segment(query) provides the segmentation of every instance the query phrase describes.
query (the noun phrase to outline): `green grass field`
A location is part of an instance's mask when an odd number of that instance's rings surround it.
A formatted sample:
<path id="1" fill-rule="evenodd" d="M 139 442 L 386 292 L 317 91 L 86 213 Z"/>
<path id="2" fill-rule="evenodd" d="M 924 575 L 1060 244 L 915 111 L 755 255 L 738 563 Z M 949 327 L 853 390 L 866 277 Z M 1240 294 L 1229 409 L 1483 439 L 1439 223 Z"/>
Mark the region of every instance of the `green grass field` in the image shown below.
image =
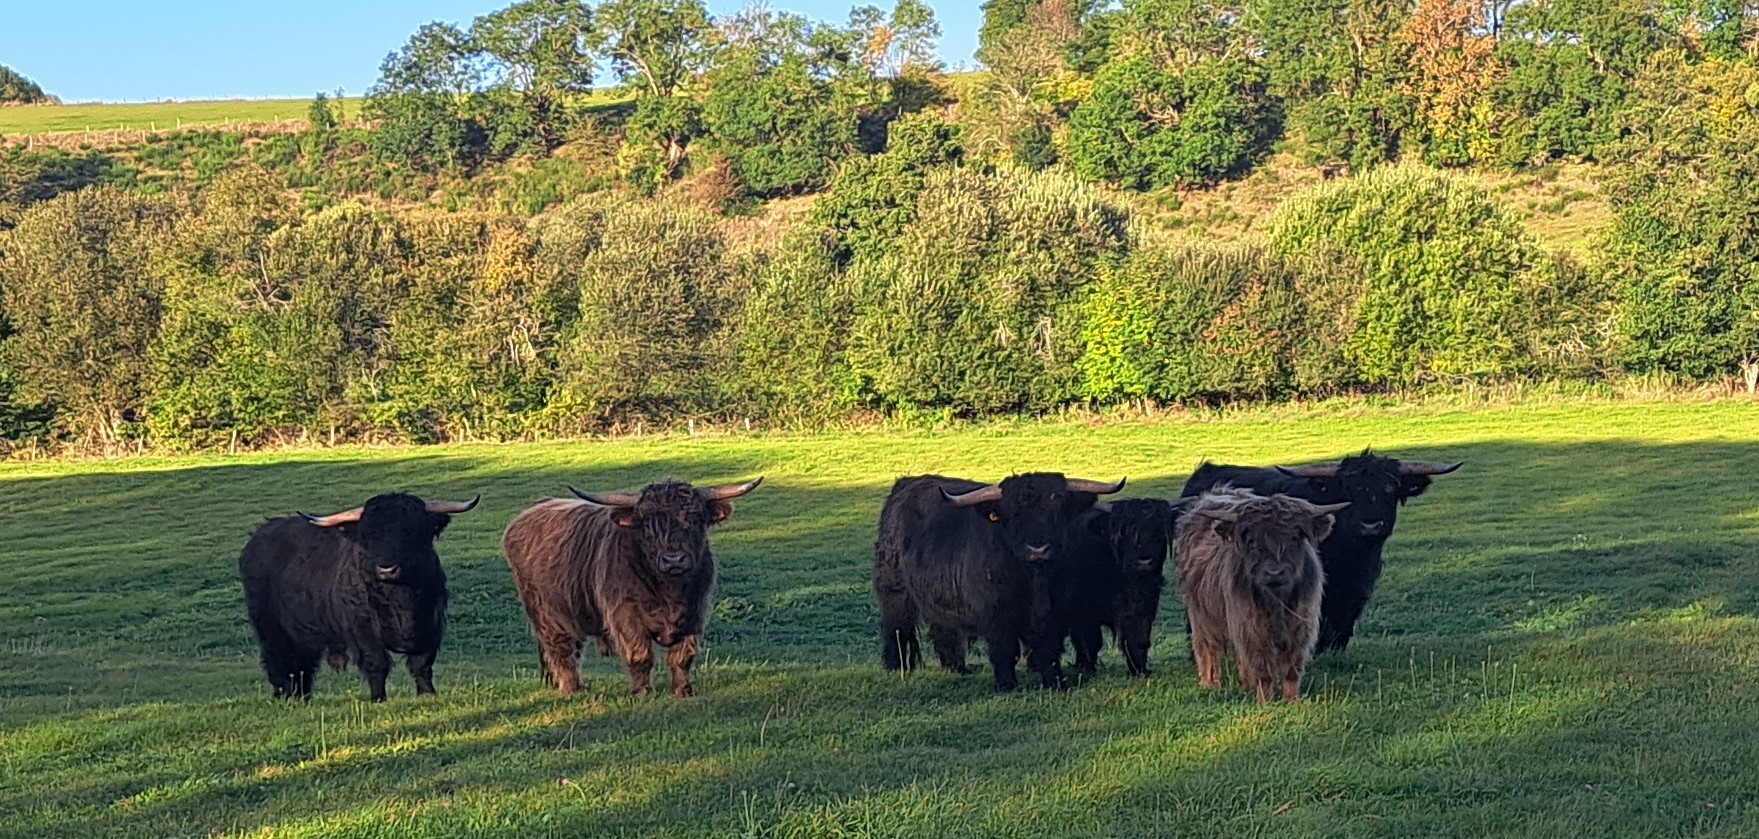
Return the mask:
<path id="1" fill-rule="evenodd" d="M 0 466 L 0 836 L 888 836 L 1759 836 L 1759 404 L 1732 402 L 1256 412 L 1216 421 L 1002 425 L 948 432 L 451 447 Z M 928 470 L 990 478 L 1037 467 L 1132 481 L 1128 493 L 1173 494 L 1200 458 L 1258 462 L 1332 458 L 1370 445 L 1402 456 L 1469 461 L 1406 509 L 1387 553 L 1387 571 L 1350 651 L 1317 660 L 1302 705 L 1256 708 L 1241 691 L 1203 692 L 1186 661 L 1175 594 L 1160 617 L 1153 679 L 1129 680 L 1110 650 L 1099 682 L 1064 693 L 991 694 L 988 677 L 881 672 L 868 576 L 873 523 L 893 477 Z M 664 474 L 711 482 L 767 475 L 715 538 L 724 573 L 696 699 L 632 698 L 614 661 L 593 659 L 583 695 L 565 699 L 544 690 L 497 537 L 522 506 L 565 485 L 626 488 Z M 394 673 L 389 704 L 368 705 L 357 673 L 322 673 L 312 704 L 275 703 L 257 667 L 234 573 L 237 548 L 263 516 L 344 508 L 386 489 L 485 500 L 441 539 L 454 603 L 436 699 L 416 700 L 406 673 Z"/>
<path id="2" fill-rule="evenodd" d="M 231 123 L 260 123 L 306 118 L 311 99 L 283 99 L 279 100 L 233 100 L 114 104 L 104 103 L 11 107 L 0 108 L 0 135 L 25 135 L 72 131 L 141 130 L 169 130 L 181 126 L 212 125 Z M 346 116 L 353 117 L 359 109 L 360 99 L 347 99 L 342 104 Z"/>

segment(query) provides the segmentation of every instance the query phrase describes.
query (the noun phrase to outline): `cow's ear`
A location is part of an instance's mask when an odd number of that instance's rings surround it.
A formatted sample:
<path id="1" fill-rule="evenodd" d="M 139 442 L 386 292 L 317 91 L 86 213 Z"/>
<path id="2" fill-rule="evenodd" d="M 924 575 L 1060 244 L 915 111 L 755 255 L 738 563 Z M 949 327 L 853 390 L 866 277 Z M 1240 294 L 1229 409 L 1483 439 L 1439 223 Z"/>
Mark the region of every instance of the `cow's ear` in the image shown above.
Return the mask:
<path id="1" fill-rule="evenodd" d="M 1335 518 L 1334 514 L 1326 514 L 1316 518 L 1313 525 L 1312 538 L 1316 546 L 1328 538 L 1334 526 Z"/>
<path id="2" fill-rule="evenodd" d="M 1103 540 L 1109 540 L 1111 527 L 1111 515 L 1105 511 L 1086 517 L 1085 525 L 1091 535 Z"/>
<path id="3" fill-rule="evenodd" d="M 444 514 L 438 514 L 430 513 L 429 516 L 433 537 L 438 537 L 447 527 L 451 522 L 452 516 Z"/>
<path id="4" fill-rule="evenodd" d="M 635 526 L 636 516 L 634 508 L 618 507 L 613 509 L 611 516 L 612 521 L 620 527 L 627 528 L 631 528 Z"/>
<path id="5" fill-rule="evenodd" d="M 710 503 L 710 524 L 713 525 L 723 522 L 729 518 L 733 512 L 733 506 L 731 502 L 726 500 L 718 500 Z"/>
<path id="6" fill-rule="evenodd" d="M 1409 476 L 1403 476 L 1400 480 L 1399 499 L 1401 504 L 1406 500 L 1423 494 L 1433 482 L 1431 477 L 1424 475 L 1413 475 Z"/>

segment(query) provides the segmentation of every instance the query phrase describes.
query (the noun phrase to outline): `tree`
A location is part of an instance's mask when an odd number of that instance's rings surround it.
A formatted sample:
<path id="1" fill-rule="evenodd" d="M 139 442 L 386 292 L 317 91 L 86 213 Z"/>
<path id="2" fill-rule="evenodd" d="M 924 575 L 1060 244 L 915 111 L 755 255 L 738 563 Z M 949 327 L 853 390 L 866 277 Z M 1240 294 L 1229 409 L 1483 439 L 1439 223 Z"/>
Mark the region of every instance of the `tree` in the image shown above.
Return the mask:
<path id="1" fill-rule="evenodd" d="M 1484 0 L 1422 0 L 1401 34 L 1410 70 L 1399 89 L 1412 99 L 1427 161 L 1444 165 L 1464 165 L 1489 159 L 1493 154 L 1493 104 L 1490 94 L 1500 79 L 1501 69 L 1495 56 L 1496 43 L 1488 33 Z"/>
<path id="2" fill-rule="evenodd" d="M 943 32 L 932 9 L 921 0 L 898 0 L 888 16 L 876 6 L 855 7 L 850 14 L 850 29 L 858 38 L 862 64 L 876 77 L 901 77 L 911 74 L 940 70 L 941 63 L 936 53 L 937 42 Z"/>
<path id="3" fill-rule="evenodd" d="M 1069 150 L 1077 171 L 1085 177 L 1115 181 L 1138 189 L 1206 182 L 1239 173 L 1267 148 L 1275 127 L 1275 115 L 1265 94 L 1265 76 L 1247 31 L 1240 27 L 1240 8 L 1196 0 L 1139 0 L 1126 6 L 1127 17 L 1115 53 L 1095 77 L 1092 95 L 1076 108 L 1070 119 Z"/>
<path id="4" fill-rule="evenodd" d="M 114 188 L 102 187 L 62 195 L 28 211 L 8 237 L 0 264 L 0 299 L 13 333 L 5 343 L 5 357 L 23 404 L 54 408 L 59 429 L 96 442 L 117 443 L 142 416 L 148 391 L 148 351 L 158 337 L 164 285 L 153 269 L 153 252 L 164 234 L 171 212 L 167 202 Z"/>
<path id="5" fill-rule="evenodd" d="M 369 91 L 364 115 L 380 124 L 369 136 L 369 143 L 378 157 L 426 171 L 473 167 L 481 157 L 485 143 L 485 132 L 468 115 L 468 101 L 475 93 L 481 77 L 472 59 L 468 35 L 453 25 L 432 22 L 420 28 L 400 50 L 387 56 L 382 64 L 378 83 Z"/>
<path id="6" fill-rule="evenodd" d="M 733 19 L 721 33 L 726 45 L 718 53 L 716 66 L 706 74 L 701 116 L 713 150 L 726 158 L 748 192 L 759 195 L 779 195 L 824 185 L 836 161 L 855 150 L 859 112 L 873 104 L 872 76 L 865 65 L 853 59 L 855 32 L 814 25 L 800 16 L 756 11 Z"/>
<path id="7" fill-rule="evenodd" d="M 57 98 L 46 94 L 38 84 L 6 66 L 0 64 L 0 104 L 33 104 L 59 102 Z"/>
<path id="8" fill-rule="evenodd" d="M 686 86 L 711 65 L 709 38 L 713 28 L 703 0 L 607 0 L 597 9 L 601 48 L 616 73 L 636 100 L 636 110 L 628 125 L 630 143 L 647 146 L 658 153 L 657 161 L 637 157 L 657 180 L 671 177 L 683 162 L 688 144 L 699 133 L 698 110 L 683 94 Z"/>
<path id="9" fill-rule="evenodd" d="M 591 8 L 582 0 L 523 0 L 506 8 L 478 18 L 472 24 L 468 36 L 471 49 L 483 58 L 492 87 L 508 90 L 520 99 L 536 134 L 546 150 L 561 144 L 561 127 L 558 123 L 558 114 L 567 96 L 591 92 L 595 69 L 594 44 L 597 39 Z"/>

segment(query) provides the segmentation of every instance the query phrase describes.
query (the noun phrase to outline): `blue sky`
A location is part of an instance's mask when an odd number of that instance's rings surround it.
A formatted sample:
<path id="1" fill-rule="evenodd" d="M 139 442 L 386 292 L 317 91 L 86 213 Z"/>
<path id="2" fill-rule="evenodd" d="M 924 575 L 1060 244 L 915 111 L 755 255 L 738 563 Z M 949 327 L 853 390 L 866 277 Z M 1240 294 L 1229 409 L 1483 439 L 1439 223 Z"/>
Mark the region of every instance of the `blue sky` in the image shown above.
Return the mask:
<path id="1" fill-rule="evenodd" d="M 181 99 L 306 97 L 340 87 L 352 96 L 363 92 L 375 81 L 379 62 L 421 24 L 435 19 L 462 22 L 508 4 L 511 0 L 313 0 L 283 4 L 258 0 L 84 0 L 13 0 L 0 27 L 0 63 L 20 71 L 66 101 L 141 101 Z M 979 0 L 928 0 L 943 24 L 942 57 L 950 65 L 971 64 L 980 17 Z M 848 0 L 769 0 L 771 9 L 795 11 L 817 19 L 844 22 L 853 3 Z M 709 0 L 714 13 L 729 13 L 747 4 L 743 0 Z M 860 3 L 890 8 L 891 0 L 864 0 Z"/>

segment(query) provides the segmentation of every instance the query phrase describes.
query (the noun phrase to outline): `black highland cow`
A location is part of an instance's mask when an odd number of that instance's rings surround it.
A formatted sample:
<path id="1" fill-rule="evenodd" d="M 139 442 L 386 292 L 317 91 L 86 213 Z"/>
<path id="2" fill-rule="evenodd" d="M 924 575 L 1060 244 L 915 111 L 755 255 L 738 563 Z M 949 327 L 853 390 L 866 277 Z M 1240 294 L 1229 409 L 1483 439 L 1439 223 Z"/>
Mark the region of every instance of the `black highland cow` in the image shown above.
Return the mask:
<path id="1" fill-rule="evenodd" d="M 1325 582 L 1316 652 L 1345 649 L 1382 573 L 1384 544 L 1393 533 L 1399 506 L 1428 490 L 1434 476 L 1452 473 L 1463 465 L 1404 461 L 1367 452 L 1337 462 L 1298 467 L 1263 468 L 1202 464 L 1184 486 L 1184 496 L 1199 495 L 1225 483 L 1264 495 L 1282 494 L 1320 505 L 1348 503 L 1319 547 Z"/>
<path id="2" fill-rule="evenodd" d="M 997 691 L 1011 691 L 1017 686 L 1016 665 L 1024 642 L 1031 646 L 1029 663 L 1048 688 L 1063 686 L 1059 659 L 1063 635 L 1044 624 L 1049 612 L 1042 600 L 1035 605 L 1032 567 L 1052 562 L 1063 551 L 1067 528 L 1103 495 L 1119 491 L 1124 485 L 1072 479 L 1053 472 L 1012 476 L 995 485 L 939 476 L 908 477 L 897 480 L 882 510 L 875 549 L 873 584 L 881 611 L 882 661 L 887 670 L 914 669 L 922 663 L 916 625 L 926 623 L 941 665 L 951 672 L 966 673 L 966 645 L 971 638 L 985 639 Z"/>
<path id="3" fill-rule="evenodd" d="M 276 697 L 309 699 L 320 657 L 325 657 L 339 671 L 352 659 L 365 675 L 373 702 L 384 702 L 392 652 L 404 654 L 419 695 L 435 693 L 431 670 L 444 634 L 447 597 L 446 578 L 432 543 L 456 515 L 471 510 L 479 499 L 464 503 L 427 502 L 408 494 L 384 494 L 369 499 L 363 506 L 329 516 L 299 515 L 268 520 L 252 534 L 238 561 L 248 614 L 260 645 L 263 668 Z"/>

